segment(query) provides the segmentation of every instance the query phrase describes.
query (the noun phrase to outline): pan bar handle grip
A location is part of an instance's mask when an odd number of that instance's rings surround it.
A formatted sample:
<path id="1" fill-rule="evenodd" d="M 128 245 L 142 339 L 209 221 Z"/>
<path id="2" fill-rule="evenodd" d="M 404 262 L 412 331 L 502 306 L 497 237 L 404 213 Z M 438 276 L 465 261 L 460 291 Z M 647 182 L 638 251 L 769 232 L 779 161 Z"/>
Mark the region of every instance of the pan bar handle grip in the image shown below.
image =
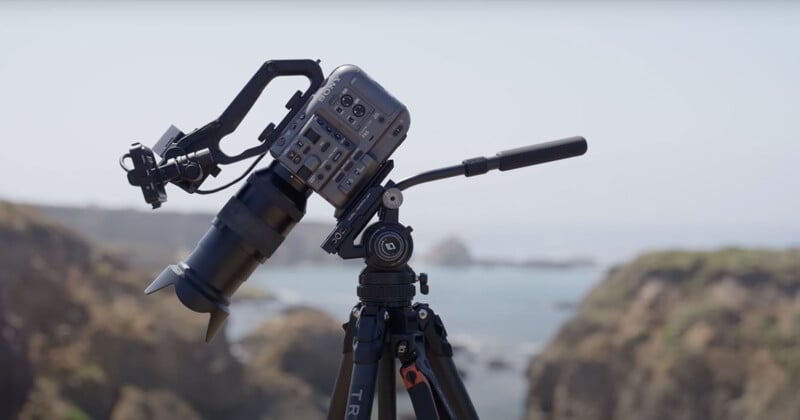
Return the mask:
<path id="1" fill-rule="evenodd" d="M 577 136 L 558 140 L 509 150 L 497 153 L 497 155 L 489 158 L 480 157 L 464 160 L 462 164 L 428 171 L 402 181 L 394 185 L 401 191 L 416 185 L 437 180 L 458 176 L 470 177 L 480 175 L 496 169 L 504 171 L 582 155 L 586 152 L 588 147 L 585 138 Z"/>
<path id="2" fill-rule="evenodd" d="M 584 137 L 576 136 L 544 143 L 499 152 L 493 160 L 497 159 L 498 164 L 497 168 L 501 171 L 505 171 L 538 164 L 583 155 L 587 150 L 588 146 Z"/>

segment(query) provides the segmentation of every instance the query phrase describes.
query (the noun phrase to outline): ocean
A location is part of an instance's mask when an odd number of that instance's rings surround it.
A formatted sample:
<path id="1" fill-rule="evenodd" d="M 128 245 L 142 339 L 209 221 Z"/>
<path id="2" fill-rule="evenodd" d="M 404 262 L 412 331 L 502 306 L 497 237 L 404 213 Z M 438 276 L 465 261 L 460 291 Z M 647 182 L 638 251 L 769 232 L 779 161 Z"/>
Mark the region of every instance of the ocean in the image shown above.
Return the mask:
<path id="1" fill-rule="evenodd" d="M 493 419 L 520 419 L 523 413 L 527 386 L 526 370 L 532 356 L 542 349 L 571 315 L 575 307 L 592 286 L 602 278 L 606 269 L 601 267 L 560 270 L 501 268 L 478 268 L 427 267 L 415 265 L 415 271 L 429 273 L 430 294 L 416 296 L 416 301 L 428 303 L 442 318 L 451 342 L 458 350 L 454 358 L 459 369 L 466 374 L 465 385 L 480 416 Z M 276 296 L 278 300 L 256 303 L 240 302 L 233 305 L 227 333 L 232 340 L 245 335 L 265 319 L 289 305 L 304 304 L 318 308 L 344 323 L 353 305 L 357 303 L 356 288 L 360 265 L 342 266 L 262 267 L 250 278 L 247 285 L 265 289 Z M 404 396 L 398 395 L 398 404 L 401 410 L 411 410 Z"/>

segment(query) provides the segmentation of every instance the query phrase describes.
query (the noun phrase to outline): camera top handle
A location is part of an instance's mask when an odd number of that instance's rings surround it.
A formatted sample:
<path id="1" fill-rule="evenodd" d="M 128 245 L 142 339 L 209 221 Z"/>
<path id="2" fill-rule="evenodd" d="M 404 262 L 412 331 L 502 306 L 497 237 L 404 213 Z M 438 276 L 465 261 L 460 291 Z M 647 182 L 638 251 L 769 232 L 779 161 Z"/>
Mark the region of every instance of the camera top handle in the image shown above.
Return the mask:
<path id="1" fill-rule="evenodd" d="M 236 129 L 244 117 L 250 110 L 266 86 L 276 77 L 291 76 L 305 76 L 310 82 L 309 88 L 303 93 L 296 91 L 285 107 L 290 111 L 281 121 L 276 128 L 271 122 L 258 137 L 262 144 L 246 150 L 234 157 L 230 157 L 219 150 L 219 142 L 214 143 L 210 148 L 217 161 L 223 164 L 235 162 L 246 158 L 264 153 L 268 150 L 278 135 L 308 100 L 312 94 L 318 90 L 324 79 L 321 69 L 317 61 L 309 60 L 271 60 L 265 62 L 220 116 L 218 120 L 220 124 L 220 137 L 227 135 Z"/>
<path id="2" fill-rule="evenodd" d="M 307 60 L 267 60 L 252 77 L 217 120 L 181 138 L 172 141 L 180 150 L 181 154 L 208 148 L 216 164 L 230 164 L 254 156 L 266 153 L 278 135 L 303 106 L 314 92 L 320 87 L 324 79 L 321 69 L 317 61 Z M 229 156 L 220 150 L 220 142 L 222 138 L 236 130 L 238 126 L 257 100 L 266 86 L 274 79 L 282 76 L 305 76 L 311 84 L 304 94 L 297 90 L 286 105 L 289 112 L 276 127 L 273 122 L 267 126 L 258 138 L 262 143 L 246 150 L 235 156 Z M 166 159 L 172 157 L 167 148 L 160 154 Z"/>

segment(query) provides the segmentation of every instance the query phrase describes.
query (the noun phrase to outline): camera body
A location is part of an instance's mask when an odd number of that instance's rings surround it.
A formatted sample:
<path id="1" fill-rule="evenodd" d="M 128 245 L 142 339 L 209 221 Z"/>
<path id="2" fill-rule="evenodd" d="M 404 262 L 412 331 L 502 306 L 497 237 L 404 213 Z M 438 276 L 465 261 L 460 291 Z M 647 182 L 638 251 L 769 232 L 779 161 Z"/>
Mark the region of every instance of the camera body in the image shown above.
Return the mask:
<path id="1" fill-rule="evenodd" d="M 344 208 L 360 191 L 406 137 L 410 122 L 408 109 L 359 68 L 352 65 L 344 65 L 335 69 L 310 99 L 285 127 L 271 147 L 270 152 L 274 158 L 312 189 L 339 210 Z"/>

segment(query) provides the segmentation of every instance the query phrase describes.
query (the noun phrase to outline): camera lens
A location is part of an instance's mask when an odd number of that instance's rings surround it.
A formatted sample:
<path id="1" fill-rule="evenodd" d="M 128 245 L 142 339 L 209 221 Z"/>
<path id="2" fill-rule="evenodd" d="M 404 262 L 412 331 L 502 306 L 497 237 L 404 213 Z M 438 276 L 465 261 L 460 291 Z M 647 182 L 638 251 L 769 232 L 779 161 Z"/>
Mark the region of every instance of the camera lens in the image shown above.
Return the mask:
<path id="1" fill-rule="evenodd" d="M 340 100 L 340 104 L 344 107 L 349 107 L 353 104 L 354 100 L 352 96 L 346 94 L 342 96 Z"/>
<path id="2" fill-rule="evenodd" d="M 366 110 L 364 106 L 360 104 L 359 104 L 353 107 L 353 114 L 357 117 L 361 117 L 365 114 Z"/>
<path id="3" fill-rule="evenodd" d="M 221 327 L 229 312 L 230 298 L 259 265 L 265 262 L 281 244 L 291 230 L 303 217 L 310 189 L 295 179 L 293 175 L 275 160 L 270 167 L 256 172 L 249 177 L 245 185 L 226 205 L 214 219 L 210 228 L 187 259 L 183 262 L 167 267 L 145 291 L 149 294 L 170 285 L 174 285 L 176 293 L 183 304 L 193 311 L 211 313 L 206 341 L 210 340 Z"/>

